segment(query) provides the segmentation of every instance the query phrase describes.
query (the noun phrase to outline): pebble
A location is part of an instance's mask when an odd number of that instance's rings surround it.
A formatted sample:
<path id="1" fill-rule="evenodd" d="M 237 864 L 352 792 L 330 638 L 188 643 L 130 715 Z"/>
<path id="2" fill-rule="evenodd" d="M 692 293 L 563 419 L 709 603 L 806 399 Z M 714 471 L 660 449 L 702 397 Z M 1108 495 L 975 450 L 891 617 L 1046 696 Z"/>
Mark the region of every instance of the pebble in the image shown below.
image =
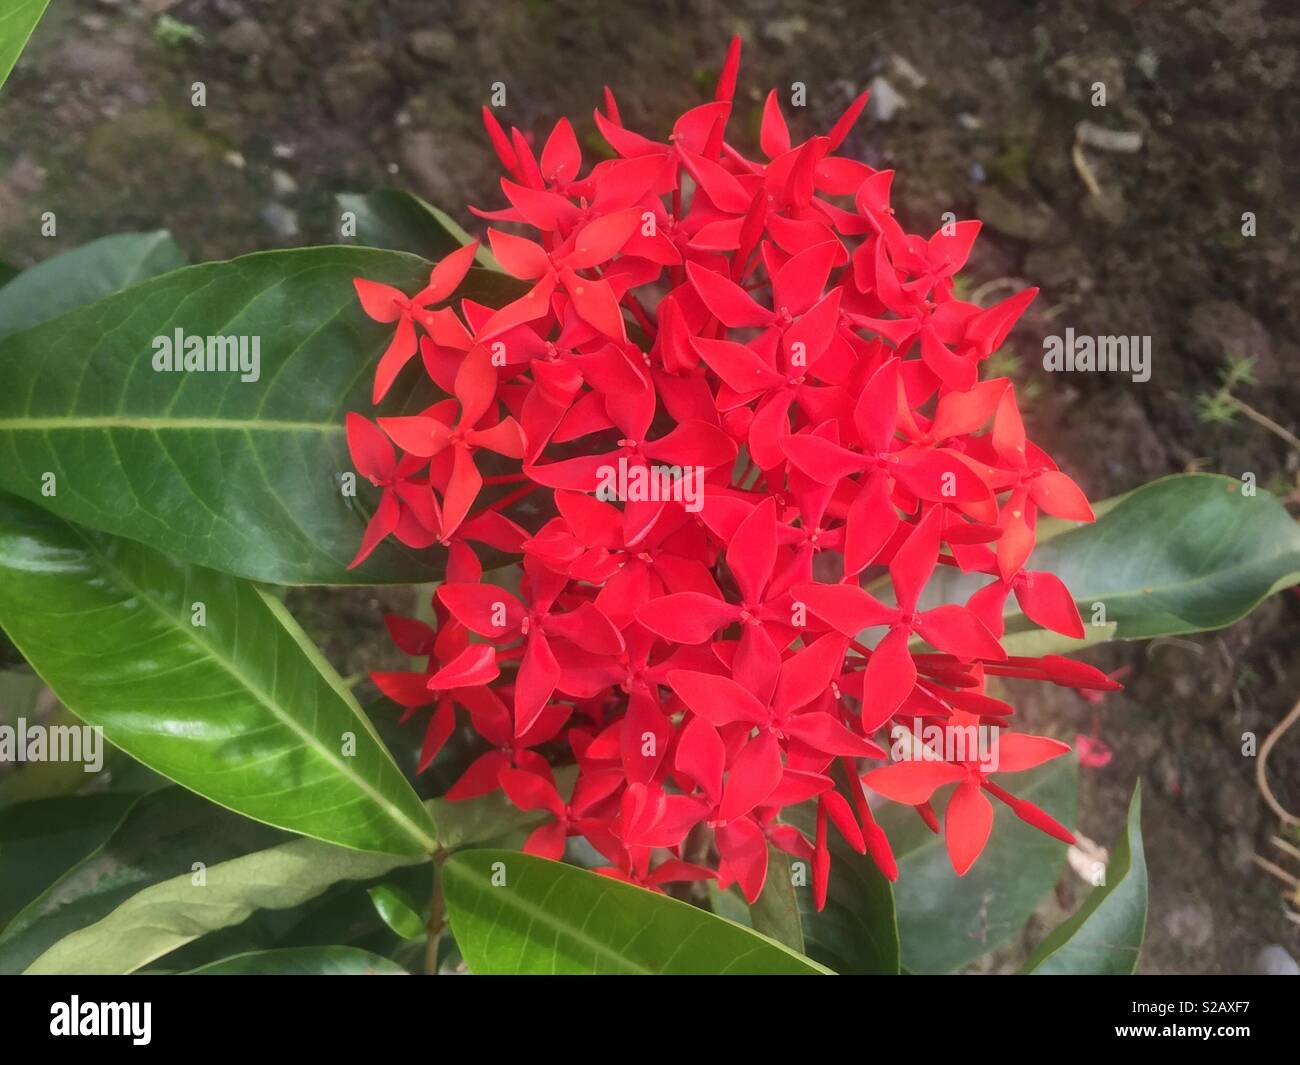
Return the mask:
<path id="1" fill-rule="evenodd" d="M 1262 948 L 1256 956 L 1253 968 L 1254 972 L 1261 975 L 1300 975 L 1300 964 L 1288 952 L 1285 948 L 1277 944 L 1271 944 Z"/>
<path id="2" fill-rule="evenodd" d="M 788 18 L 779 18 L 770 20 L 763 26 L 762 35 L 766 41 L 788 47 L 795 43 L 796 39 L 807 31 L 809 25 L 801 15 Z"/>
<path id="3" fill-rule="evenodd" d="M 1144 47 L 1137 54 L 1134 61 L 1140 72 L 1151 82 L 1156 82 L 1159 66 L 1159 57 L 1150 47 Z"/>
<path id="4" fill-rule="evenodd" d="M 903 80 L 907 81 L 915 89 L 923 88 L 927 83 L 928 79 L 904 57 L 896 53 L 891 55 L 890 60 L 893 71 Z"/>
<path id="5" fill-rule="evenodd" d="M 1199 902 L 1178 906 L 1167 915 L 1164 922 L 1167 932 L 1178 940 L 1185 946 L 1194 950 L 1206 947 L 1214 936 L 1213 914 L 1208 905 Z"/>
<path id="6" fill-rule="evenodd" d="M 279 203 L 270 203 L 263 208 L 260 214 L 262 220 L 280 239 L 288 239 L 297 236 L 299 232 L 299 225 L 297 212 Z"/>
<path id="7" fill-rule="evenodd" d="M 271 173 L 272 188 L 275 195 L 282 198 L 294 195 L 298 189 L 296 181 L 284 170 L 276 169 Z"/>
<path id="8" fill-rule="evenodd" d="M 898 111 L 907 105 L 905 99 L 885 77 L 878 75 L 872 79 L 869 87 L 870 93 L 867 107 L 871 118 L 881 122 L 889 122 L 894 118 Z"/>

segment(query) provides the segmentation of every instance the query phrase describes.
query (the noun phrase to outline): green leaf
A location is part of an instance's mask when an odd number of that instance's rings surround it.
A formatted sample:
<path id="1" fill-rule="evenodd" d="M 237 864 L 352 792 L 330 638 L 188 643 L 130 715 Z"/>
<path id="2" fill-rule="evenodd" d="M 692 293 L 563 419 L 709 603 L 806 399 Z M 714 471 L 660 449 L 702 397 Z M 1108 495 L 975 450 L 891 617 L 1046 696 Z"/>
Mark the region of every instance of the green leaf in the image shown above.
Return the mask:
<path id="1" fill-rule="evenodd" d="M 6 285 L 21 272 L 18 268 L 6 262 L 0 261 L 0 288 Z"/>
<path id="2" fill-rule="evenodd" d="M 3 86 L 35 27 L 48 5 L 49 0 L 10 0 L 5 11 L 0 14 L 0 86 Z"/>
<path id="3" fill-rule="evenodd" d="M 412 292 L 428 281 L 429 264 L 413 256 L 362 248 L 326 247 L 270 252 L 174 271 L 0 341 L 0 486 L 80 524 L 143 542 L 168 554 L 230 573 L 275 583 L 415 583 L 439 579 L 445 555 L 438 549 L 415 551 L 387 541 L 358 570 L 347 570 L 379 492 L 358 476 L 355 497 L 344 494 L 353 473 L 344 430 L 348 410 L 372 416 L 416 412 L 438 398 L 416 357 L 378 409 L 371 406 L 372 371 L 395 329 L 367 319 L 356 298 L 351 280 L 361 276 Z M 261 338 L 256 382 L 230 371 L 154 371 L 155 338 L 173 338 L 179 328 L 185 337 L 247 337 L 250 366 L 253 337 Z M 505 275 L 473 270 L 461 292 L 493 300 L 520 284 Z"/>
<path id="4" fill-rule="evenodd" d="M 510 851 L 473 849 L 451 856 L 441 868 L 450 925 L 469 969 L 476 974 L 809 974 L 829 971 L 766 937 L 683 902 L 577 868 Z"/>
<path id="5" fill-rule="evenodd" d="M 790 870 L 789 856 L 769 844 L 768 872 L 761 894 L 749 907 L 751 927 L 757 931 L 801 954 L 806 953 L 798 896 Z"/>
<path id="6" fill-rule="evenodd" d="M 991 837 L 983 853 L 963 878 L 952 870 L 942 836 L 932 834 L 912 809 L 891 805 L 879 810 L 879 820 L 891 842 L 900 868 L 894 895 L 897 910 L 903 969 L 913 973 L 941 973 L 955 971 L 1019 933 L 1040 901 L 1055 885 L 1065 864 L 1066 845 L 1021 822 L 1002 803 L 994 802 L 996 812 Z M 1032 801 L 1067 826 L 1074 821 L 1077 787 L 1077 761 L 1070 755 L 1028 772 L 998 776 L 998 782 L 1013 794 Z M 941 822 L 947 796 L 935 803 Z"/>
<path id="7" fill-rule="evenodd" d="M 102 238 L 46 260 L 23 272 L 0 291 L 0 339 L 25 330 L 150 278 L 186 266 L 187 258 L 166 230 L 147 233 L 126 233 Z"/>
<path id="8" fill-rule="evenodd" d="M 1094 603 L 1105 604 L 1105 622 L 1115 624 L 1119 640 L 1191 633 L 1224 627 L 1245 616 L 1270 594 L 1300 582 L 1300 529 L 1276 498 L 1261 490 L 1251 497 L 1243 494 L 1241 481 L 1220 475 L 1184 474 L 1159 479 L 1098 508 L 1103 513 L 1095 523 L 1062 530 L 1039 543 L 1026 568 L 1054 572 L 1067 584 L 1087 625 L 1093 619 Z M 972 579 L 946 567 L 927 590 L 926 603 L 963 601 L 988 578 Z M 1029 627 L 1029 621 L 1013 609 L 1006 619 L 1009 634 Z"/>
<path id="9" fill-rule="evenodd" d="M 1126 829 L 1106 870 L 1106 883 L 1094 889 L 1078 912 L 1051 932 L 1031 955 L 1024 968 L 1025 972 L 1037 975 L 1083 974 L 1104 975 L 1131 975 L 1136 970 L 1145 933 L 1148 895 L 1147 874 L 1141 832 L 1141 791 L 1139 782 L 1134 789 L 1126 822 Z"/>
<path id="10" fill-rule="evenodd" d="M 843 975 L 898 974 L 900 965 L 899 929 L 892 886 L 868 855 L 856 854 L 832 827 L 830 833 L 831 867 L 825 908 L 819 913 L 815 909 L 811 885 L 811 862 L 805 862 L 806 885 L 796 891 L 807 955 Z M 792 822 L 810 838 L 815 836 L 815 804 L 810 803 L 785 812 L 782 819 Z M 790 857 L 774 852 L 773 860 L 779 860 L 787 879 Z"/>
<path id="11" fill-rule="evenodd" d="M 424 922 L 415 905 L 407 894 L 395 885 L 383 884 L 369 888 L 368 892 L 376 911 L 387 926 L 400 937 L 409 940 L 420 938 L 426 934 Z"/>
<path id="12" fill-rule="evenodd" d="M 413 194 L 403 190 L 386 188 L 368 193 L 341 193 L 335 197 L 340 209 L 355 214 L 356 242 L 364 246 L 413 253 L 434 262 L 474 240 L 450 215 Z M 485 243 L 474 256 L 479 266 L 495 270 L 502 269 Z"/>
<path id="13" fill-rule="evenodd" d="M 721 917 L 747 928 L 753 928 L 753 917 L 751 909 L 740 890 L 739 886 L 734 883 L 724 890 L 718 887 L 716 880 L 709 880 L 707 884 L 711 911 Z"/>
<path id="14" fill-rule="evenodd" d="M 401 951 L 422 945 L 423 937 L 419 941 L 395 940 L 393 933 L 379 915 L 368 890 L 380 882 L 398 887 L 410 898 L 428 898 L 434 877 L 432 862 L 396 869 L 379 881 L 357 881 L 335 886 L 326 893 L 296 909 L 274 915 L 285 920 L 276 925 L 267 939 L 242 950 L 340 945 L 355 946 L 391 957 Z M 190 967 L 243 951 L 229 950 L 196 959 Z"/>
<path id="15" fill-rule="evenodd" d="M 428 853 L 436 846 L 430 818 L 350 693 L 276 597 L 260 587 L 205 569 L 178 563 L 143 546 L 79 529 L 21 500 L 0 496 L 0 625 L 64 704 L 88 724 L 101 727 L 110 741 L 157 772 L 239 813 L 291 831 L 359 849 L 414 855 Z"/>
<path id="16" fill-rule="evenodd" d="M 191 870 L 197 860 L 209 866 L 278 844 L 292 838 L 276 830 L 234 814 L 181 789 L 168 786 L 138 799 L 106 841 L 71 867 L 15 916 L 0 936 L 0 974 L 20 972 L 63 937 L 101 919 L 142 889 Z"/>
<path id="17" fill-rule="evenodd" d="M 1272 593 L 1300 581 L 1300 528 L 1275 498 L 1264 491 L 1247 497 L 1239 480 L 1217 475 L 1190 474 L 1160 479 L 1127 495 L 1095 525 L 1064 533 L 1049 542 L 1031 564 L 1059 574 L 1085 612 L 1096 602 L 1104 602 L 1108 621 L 1118 622 L 1120 638 L 1133 639 L 1218 629 L 1241 619 Z"/>
<path id="18" fill-rule="evenodd" d="M 245 953 L 213 962 L 189 971 L 190 975 L 409 975 L 402 967 L 386 958 L 357 948 L 345 946 L 286 948 Z"/>
<path id="19" fill-rule="evenodd" d="M 24 970 L 30 974 L 129 974 L 211 931 L 238 925 L 259 909 L 283 910 L 302 904 L 339 882 L 377 877 L 417 859 L 358 852 L 307 839 L 300 839 L 205 867 L 201 884 L 195 873 L 189 871 L 139 891 L 100 920 L 59 940 Z"/>
<path id="20" fill-rule="evenodd" d="M 67 796 L 16 803 L 0 810 L 0 929 L 66 870 L 104 843 L 139 796 L 126 794 L 100 794 L 83 796 Z"/>

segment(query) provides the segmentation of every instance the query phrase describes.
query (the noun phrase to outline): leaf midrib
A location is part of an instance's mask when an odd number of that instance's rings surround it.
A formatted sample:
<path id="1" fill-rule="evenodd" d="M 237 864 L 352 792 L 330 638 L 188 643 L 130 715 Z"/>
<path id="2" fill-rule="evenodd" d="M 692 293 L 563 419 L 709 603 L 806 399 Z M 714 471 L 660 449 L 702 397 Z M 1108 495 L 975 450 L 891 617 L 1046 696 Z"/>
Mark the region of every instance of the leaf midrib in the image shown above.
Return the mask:
<path id="1" fill-rule="evenodd" d="M 592 951 L 594 956 L 603 956 L 612 961 L 624 972 L 630 971 L 640 975 L 656 975 L 654 970 L 633 961 L 585 932 L 585 928 L 568 923 L 561 923 L 555 916 L 541 907 L 519 897 L 518 892 L 501 895 L 497 900 L 499 916 L 502 909 L 508 908 L 529 918 L 529 935 L 525 937 L 526 943 L 531 941 L 531 928 L 540 919 L 543 926 L 548 926 L 559 934 L 563 934 Z M 491 897 L 478 870 L 458 862 L 452 869 L 452 874 L 463 878 L 466 886 L 472 889 L 478 898 Z M 551 961 L 553 972 L 555 959 L 559 954 L 558 949 L 553 948 Z M 497 915 L 492 920 L 492 928 L 496 929 L 501 923 Z M 552 885 L 551 891 L 561 883 L 557 878 Z M 594 908 L 587 913 L 589 919 Z M 444 876 L 448 869 L 444 865 Z"/>
<path id="2" fill-rule="evenodd" d="M 215 647 L 202 639 L 193 627 L 187 628 L 155 601 L 149 591 L 141 587 L 119 566 L 79 529 L 69 524 L 70 529 L 120 582 L 161 618 L 171 628 L 179 632 L 219 666 L 242 688 L 247 691 L 279 721 L 302 740 L 304 746 L 312 750 L 374 802 L 412 839 L 429 853 L 437 846 L 436 839 L 424 832 L 386 797 L 376 790 L 361 776 L 355 773 L 315 736 L 282 711 L 276 701 Z M 355 717 L 355 712 L 344 703 L 344 708 Z"/>
<path id="3" fill-rule="evenodd" d="M 41 432 L 96 429 L 120 429 L 150 431 L 235 431 L 310 432 L 336 434 L 343 434 L 346 427 L 336 422 L 307 422 L 280 420 L 201 418 L 175 418 L 112 416 L 71 416 L 55 417 L 0 419 L 0 430 L 13 431 L 37 431 Z"/>

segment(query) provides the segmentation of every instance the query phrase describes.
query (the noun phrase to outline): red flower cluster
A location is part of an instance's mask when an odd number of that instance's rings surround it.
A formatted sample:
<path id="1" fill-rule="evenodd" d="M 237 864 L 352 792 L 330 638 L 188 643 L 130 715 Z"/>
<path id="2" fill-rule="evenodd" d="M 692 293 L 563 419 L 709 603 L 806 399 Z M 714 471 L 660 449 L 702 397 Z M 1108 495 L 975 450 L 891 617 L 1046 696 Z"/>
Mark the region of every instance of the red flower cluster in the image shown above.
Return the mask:
<path id="1" fill-rule="evenodd" d="M 986 309 L 955 297 L 953 276 L 964 266 L 980 223 L 955 222 L 928 238 L 903 232 L 889 203 L 892 174 L 838 154 L 866 101 L 859 96 L 828 133 L 794 145 L 774 92 L 766 99 L 757 160 L 725 140 L 740 53 L 733 41 L 714 100 L 683 114 L 664 143 L 630 131 L 609 91 L 594 120 L 613 153 L 586 172 L 572 125 L 560 119 L 537 157 L 526 137 L 484 113 L 509 207 L 478 215 L 533 234 L 487 230 L 495 258 L 529 290 L 505 307 L 443 306 L 469 268 L 474 246 L 448 256 L 416 296 L 359 278 L 355 286 L 369 317 L 398 326 L 375 376 L 376 401 L 415 355 L 449 398 L 414 416 L 347 420 L 355 466 L 384 490 L 357 561 L 390 533 L 409 546 L 449 548 L 448 576 L 435 595 L 436 626 L 389 617 L 390 632 L 405 653 L 429 657 L 426 672 L 376 674 L 380 689 L 407 708 L 433 707 L 422 758 L 426 767 L 453 731 L 459 706 L 489 746 L 447 794 L 457 801 L 502 789 L 516 806 L 549 814 L 526 849 L 558 858 L 569 836 L 582 836 L 610 862 L 604 872 L 655 889 L 669 881 L 718 877 L 754 900 L 765 885 L 770 845 L 811 863 L 817 906 L 826 900 L 830 826 L 893 879 L 897 865 L 864 790 L 915 807 L 936 833 L 933 792 L 955 783 L 942 829 L 957 873 L 966 872 L 989 837 L 993 795 L 1024 820 L 1067 842 L 1071 834 L 1039 808 L 1004 791 L 987 773 L 1028 769 L 1070 749 L 1056 740 L 1004 732 L 1013 707 L 985 692 L 988 676 L 1037 679 L 1088 690 L 1118 687 L 1095 669 L 1060 657 L 1010 658 L 1000 645 L 1003 605 L 1010 594 L 1034 623 L 1074 637 L 1084 632 L 1074 603 L 1056 576 L 1026 571 L 1038 513 L 1091 521 L 1085 495 L 1025 434 L 1011 382 L 978 375 L 1036 293 L 1031 289 Z M 863 773 L 862 761 L 889 758 L 877 739 L 891 722 L 890 739 L 916 737 L 928 726 L 987 728 L 999 741 L 997 764 L 966 755 L 904 758 Z M 924 591 L 938 565 L 989 578 L 965 605 L 924 605 Z M 485 581 L 473 543 L 521 557 L 518 594 Z M 519 496 L 541 490 L 550 516 L 539 528 L 523 529 L 504 513 Z M 484 450 L 518 462 L 515 472 L 485 478 L 477 465 Z M 802 803 L 816 804 L 811 839 L 780 814 Z M 567 798 L 552 775 L 552 763 L 573 761 L 578 773 Z M 475 506 L 485 483 L 520 485 L 491 504 Z"/>

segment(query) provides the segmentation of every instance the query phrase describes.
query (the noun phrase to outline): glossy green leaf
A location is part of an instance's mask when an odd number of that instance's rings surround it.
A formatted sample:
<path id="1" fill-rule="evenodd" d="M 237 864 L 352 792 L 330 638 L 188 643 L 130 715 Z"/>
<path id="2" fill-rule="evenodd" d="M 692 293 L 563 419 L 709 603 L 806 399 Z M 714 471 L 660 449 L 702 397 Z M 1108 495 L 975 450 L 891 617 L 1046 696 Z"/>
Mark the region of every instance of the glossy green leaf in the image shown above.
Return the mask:
<path id="1" fill-rule="evenodd" d="M 760 896 L 749 907 L 750 927 L 801 954 L 807 953 L 801 918 L 798 892 L 794 885 L 795 877 L 791 875 L 789 855 L 769 845 L 768 873 Z"/>
<path id="2" fill-rule="evenodd" d="M 424 922 L 411 899 L 404 891 L 392 884 L 381 884 L 368 889 L 368 893 L 376 911 L 387 926 L 400 937 L 410 940 L 419 938 L 426 934 Z"/>
<path id="3" fill-rule="evenodd" d="M 0 14 L 0 87 L 4 84 L 32 33 L 48 5 L 49 0 L 8 0 Z"/>
<path id="4" fill-rule="evenodd" d="M 354 946 L 388 955 L 402 948 L 408 941 L 395 942 L 393 933 L 376 911 L 369 889 L 379 883 L 399 887 L 408 898 L 428 900 L 433 882 L 433 867 L 431 861 L 394 870 L 379 881 L 337 885 L 318 898 L 282 915 L 285 919 L 283 925 L 278 924 L 268 940 L 248 949 L 328 946 L 337 944 Z M 195 961 L 194 965 L 202 964 L 239 951 L 228 951 Z"/>
<path id="5" fill-rule="evenodd" d="M 179 563 L 136 543 L 82 530 L 20 500 L 0 497 L 0 625 L 68 708 L 89 724 L 102 727 L 108 740 L 159 773 L 241 814 L 296 832 L 359 849 L 414 855 L 431 852 L 435 844 L 431 819 L 347 689 L 275 596 L 262 588 L 210 570 Z"/>
<path id="6" fill-rule="evenodd" d="M 69 868 L 100 846 L 109 837 L 138 796 L 107 793 L 81 796 L 67 796 L 16 803 L 0 809 L 0 929 Z"/>
<path id="7" fill-rule="evenodd" d="M 1125 831 L 1106 869 L 1105 883 L 1095 888 L 1078 912 L 1051 932 L 1031 955 L 1025 966 L 1024 972 L 1037 975 L 1085 974 L 1098 975 L 1131 975 L 1136 970 L 1145 933 L 1148 895 L 1147 873 L 1141 833 L 1141 782 L 1135 786 L 1127 817 Z"/>
<path id="8" fill-rule="evenodd" d="M 1019 821 L 1004 805 L 994 799 L 995 817 L 991 837 L 983 853 L 963 878 L 954 873 L 941 835 L 932 834 L 913 809 L 890 804 L 879 811 L 878 818 L 891 842 L 900 868 L 894 891 L 901 945 L 902 968 L 913 973 L 942 973 L 957 970 L 1020 932 L 1041 899 L 1053 888 L 1065 864 L 1066 845 Z M 1074 822 L 1077 790 L 1077 760 L 1068 755 L 1030 772 L 999 774 L 995 780 L 1013 794 L 1032 801 L 1068 827 Z M 941 822 L 947 795 L 935 803 Z"/>
<path id="9" fill-rule="evenodd" d="M 352 212 L 357 243 L 369 247 L 414 253 L 430 261 L 436 261 L 474 239 L 450 215 L 413 194 L 400 189 L 386 188 L 367 193 L 340 193 L 335 198 L 342 212 Z M 490 269 L 501 269 L 487 246 L 482 244 L 475 256 L 478 265 Z"/>
<path id="10" fill-rule="evenodd" d="M 101 919 L 144 888 L 193 870 L 195 861 L 210 866 L 288 841 L 291 837 L 275 829 L 241 817 L 177 787 L 166 787 L 138 799 L 103 844 L 72 865 L 13 918 L 0 936 L 0 973 L 14 974 L 20 972 L 62 938 Z"/>
<path id="11" fill-rule="evenodd" d="M 832 827 L 830 833 L 831 866 L 826 904 L 821 913 L 815 910 L 811 882 L 811 862 L 804 862 L 802 886 L 796 889 L 807 955 L 843 975 L 898 974 L 900 966 L 900 942 L 893 888 L 869 856 L 856 854 Z M 810 803 L 783 813 L 783 818 L 799 827 L 809 839 L 815 838 L 815 805 Z M 788 855 L 773 853 L 773 860 L 782 863 L 778 868 L 788 879 L 792 860 Z"/>
<path id="12" fill-rule="evenodd" d="M 357 948 L 345 946 L 288 948 L 251 952 L 227 958 L 190 970 L 189 975 L 409 975 L 402 967 L 386 958 Z"/>
<path id="13" fill-rule="evenodd" d="M 166 230 L 145 233 L 127 233 L 105 237 L 46 260 L 23 272 L 0 290 L 0 338 L 25 330 L 153 277 L 186 266 L 187 258 Z"/>
<path id="14" fill-rule="evenodd" d="M 402 375 L 380 409 L 371 408 L 371 373 L 395 329 L 364 316 L 351 283 L 358 276 L 414 291 L 428 281 L 429 264 L 411 255 L 360 248 L 322 247 L 263 253 L 174 271 L 0 341 L 0 485 L 74 522 L 141 541 L 173 556 L 227 572 L 275 583 L 423 582 L 440 578 L 444 553 L 385 543 L 357 571 L 346 570 L 379 496 L 366 479 L 357 477 L 356 496 L 346 494 L 354 474 L 345 439 L 345 413 L 413 413 L 437 398 L 417 357 Z M 250 368 L 253 338 L 260 338 L 256 381 L 229 370 L 182 372 L 154 370 L 155 338 L 174 338 L 178 329 L 187 338 L 245 338 Z M 474 270 L 464 289 L 498 299 L 501 285 L 518 285 L 507 276 Z"/>
<path id="15" fill-rule="evenodd" d="M 129 974 L 209 932 L 238 925 L 258 909 L 287 910 L 317 896 L 335 883 L 374 878 L 418 859 L 363 853 L 307 839 L 300 839 L 205 867 L 200 876 L 190 871 L 140 890 L 99 921 L 59 939 L 24 971 L 30 974 Z"/>
<path id="16" fill-rule="evenodd" d="M 476 974 L 809 974 L 829 971 L 770 939 L 686 903 L 570 866 L 510 851 L 473 849 L 451 856 L 441 868 L 450 925 L 469 969 Z"/>
<path id="17" fill-rule="evenodd" d="M 1101 506 L 1097 522 L 1068 528 L 1055 522 L 1029 560 L 1027 569 L 1052 571 L 1067 583 L 1086 625 L 1093 621 L 1096 604 L 1104 604 L 1103 624 L 1117 624 L 1116 638 L 1136 639 L 1217 629 L 1241 619 L 1272 593 L 1300 582 L 1300 529 L 1276 498 L 1263 491 L 1247 496 L 1240 480 L 1219 475 L 1186 473 L 1154 481 Z M 963 601 L 988 578 L 971 578 L 947 568 L 929 586 L 925 603 Z M 1007 622 L 1009 634 L 1030 626 L 1011 600 Z"/>

